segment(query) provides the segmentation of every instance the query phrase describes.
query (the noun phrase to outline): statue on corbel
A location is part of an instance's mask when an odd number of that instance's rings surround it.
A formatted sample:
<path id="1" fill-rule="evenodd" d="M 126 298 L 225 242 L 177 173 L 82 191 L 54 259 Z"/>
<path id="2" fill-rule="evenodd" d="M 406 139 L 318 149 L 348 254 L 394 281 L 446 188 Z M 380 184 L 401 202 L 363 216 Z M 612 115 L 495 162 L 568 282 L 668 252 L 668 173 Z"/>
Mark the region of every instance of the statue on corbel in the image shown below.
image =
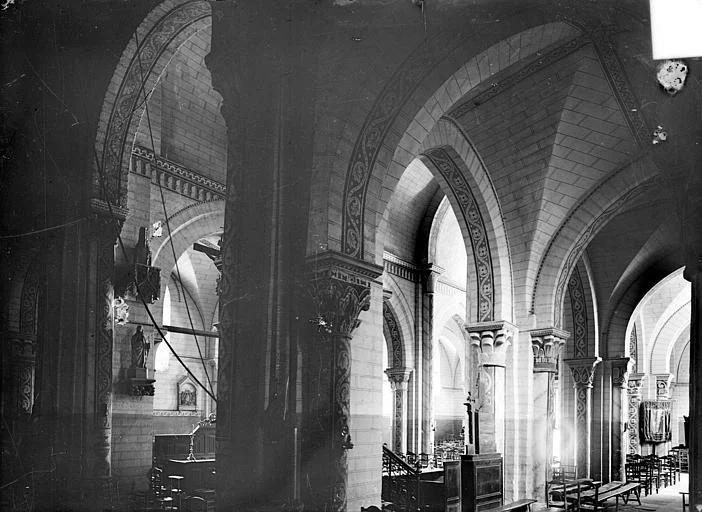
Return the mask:
<path id="1" fill-rule="evenodd" d="M 151 348 L 151 344 L 141 325 L 137 325 L 134 333 L 130 339 L 130 365 L 127 371 L 127 378 L 130 384 L 130 394 L 134 396 L 153 396 L 155 379 L 149 378 L 149 371 L 147 367 L 149 353 Z"/>

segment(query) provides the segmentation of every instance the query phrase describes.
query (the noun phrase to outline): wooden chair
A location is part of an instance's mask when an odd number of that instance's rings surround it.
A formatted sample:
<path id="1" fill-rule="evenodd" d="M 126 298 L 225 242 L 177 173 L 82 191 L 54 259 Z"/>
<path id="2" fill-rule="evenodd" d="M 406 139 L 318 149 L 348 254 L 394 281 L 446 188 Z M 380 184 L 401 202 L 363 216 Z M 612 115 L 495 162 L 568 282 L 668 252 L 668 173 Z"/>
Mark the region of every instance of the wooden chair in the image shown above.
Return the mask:
<path id="1" fill-rule="evenodd" d="M 420 453 L 419 456 L 419 466 L 422 468 L 427 468 L 429 465 L 429 455 L 425 453 Z"/>
<path id="2" fill-rule="evenodd" d="M 671 485 L 676 485 L 678 477 L 677 466 L 676 461 L 674 456 L 668 455 L 660 457 L 662 462 L 664 470 L 669 474 L 669 480 Z"/>
<path id="3" fill-rule="evenodd" d="M 163 471 L 161 468 L 154 466 L 151 471 L 150 476 L 150 486 L 153 499 L 159 510 L 173 510 L 173 499 L 168 490 L 163 484 Z"/>
<path id="4" fill-rule="evenodd" d="M 653 478 L 650 466 L 646 461 L 639 459 L 633 459 L 629 462 L 625 463 L 625 469 L 626 481 L 630 483 L 639 483 L 644 490 L 646 496 L 652 493 Z"/>
<path id="5" fill-rule="evenodd" d="M 569 483 L 577 479 L 577 467 L 569 465 L 558 465 L 553 468 L 553 475 L 551 480 L 546 483 L 546 495 L 547 507 L 551 507 L 569 509 L 569 502 L 568 498 L 569 488 Z"/>

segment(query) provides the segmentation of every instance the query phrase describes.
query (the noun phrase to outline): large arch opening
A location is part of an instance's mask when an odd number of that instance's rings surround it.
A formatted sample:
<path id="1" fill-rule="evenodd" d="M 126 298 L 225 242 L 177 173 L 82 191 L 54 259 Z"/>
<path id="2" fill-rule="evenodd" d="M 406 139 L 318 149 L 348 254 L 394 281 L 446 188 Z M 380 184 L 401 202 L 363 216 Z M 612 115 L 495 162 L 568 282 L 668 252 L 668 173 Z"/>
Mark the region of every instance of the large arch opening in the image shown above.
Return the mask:
<path id="1" fill-rule="evenodd" d="M 689 414 L 689 367 L 691 285 L 683 276 L 681 267 L 655 284 L 636 305 L 628 321 L 626 352 L 631 361 L 632 372 L 630 376 L 628 418 L 628 432 L 627 455 L 645 455 L 653 453 L 666 453 L 673 447 L 686 447 L 690 433 L 685 431 L 685 419 Z M 653 424 L 648 420 L 653 406 L 661 408 L 660 416 L 664 421 Z"/>
<path id="2" fill-rule="evenodd" d="M 116 359 L 114 377 L 115 394 L 112 403 L 112 452 L 132 454 L 113 458 L 112 469 L 121 486 L 142 488 L 149 483 L 143 477 L 154 462 L 168 473 L 169 459 L 188 459 L 191 432 L 200 429 L 195 446 L 195 455 L 201 458 L 214 458 L 214 426 L 210 425 L 216 411 L 218 278 L 221 267 L 218 244 L 223 227 L 227 155 L 226 127 L 220 111 L 222 98 L 213 88 L 211 75 L 204 61 L 212 46 L 211 9 L 207 2 L 166 0 L 150 12 L 131 37 L 110 82 L 99 121 L 94 180 L 94 197 L 128 211 L 121 230 L 121 239 L 127 252 L 115 251 L 116 291 L 124 314 L 114 331 Z M 126 280 L 139 273 L 138 265 L 150 276 L 151 290 L 145 304 Z M 135 361 L 134 346 L 145 343 L 144 360 Z M 143 397 L 135 408 L 132 396 L 137 392 Z M 140 435 L 138 427 L 150 433 L 149 437 Z M 205 487 L 215 487 L 211 477 Z"/>

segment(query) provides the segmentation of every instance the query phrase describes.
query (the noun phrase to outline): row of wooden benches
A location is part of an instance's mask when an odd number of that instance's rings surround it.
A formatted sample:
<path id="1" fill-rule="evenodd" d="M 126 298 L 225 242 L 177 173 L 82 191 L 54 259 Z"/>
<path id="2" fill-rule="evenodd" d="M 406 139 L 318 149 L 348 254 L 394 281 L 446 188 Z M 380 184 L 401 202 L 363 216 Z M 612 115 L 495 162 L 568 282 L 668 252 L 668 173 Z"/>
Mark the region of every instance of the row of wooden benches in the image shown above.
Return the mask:
<path id="1" fill-rule="evenodd" d="M 620 499 L 625 505 L 633 497 L 640 506 L 640 495 L 641 487 L 640 483 L 616 481 L 603 484 L 601 482 L 588 479 L 574 479 L 572 480 L 562 480 L 551 484 L 547 491 L 547 505 L 568 510 L 583 510 L 596 512 L 605 509 L 606 502 L 613 499 L 617 502 L 614 509 L 618 510 Z"/>

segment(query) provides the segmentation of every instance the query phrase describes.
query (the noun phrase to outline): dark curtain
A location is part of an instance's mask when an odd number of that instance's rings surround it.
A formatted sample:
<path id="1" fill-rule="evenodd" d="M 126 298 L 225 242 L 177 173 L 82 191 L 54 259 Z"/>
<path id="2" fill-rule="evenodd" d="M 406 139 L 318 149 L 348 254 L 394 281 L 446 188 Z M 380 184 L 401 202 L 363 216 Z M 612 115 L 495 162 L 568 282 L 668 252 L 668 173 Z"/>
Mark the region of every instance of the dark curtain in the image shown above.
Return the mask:
<path id="1" fill-rule="evenodd" d="M 658 401 L 642 401 L 640 412 L 641 440 L 645 442 L 650 442 L 657 443 L 671 440 L 671 402 L 660 400 Z"/>

